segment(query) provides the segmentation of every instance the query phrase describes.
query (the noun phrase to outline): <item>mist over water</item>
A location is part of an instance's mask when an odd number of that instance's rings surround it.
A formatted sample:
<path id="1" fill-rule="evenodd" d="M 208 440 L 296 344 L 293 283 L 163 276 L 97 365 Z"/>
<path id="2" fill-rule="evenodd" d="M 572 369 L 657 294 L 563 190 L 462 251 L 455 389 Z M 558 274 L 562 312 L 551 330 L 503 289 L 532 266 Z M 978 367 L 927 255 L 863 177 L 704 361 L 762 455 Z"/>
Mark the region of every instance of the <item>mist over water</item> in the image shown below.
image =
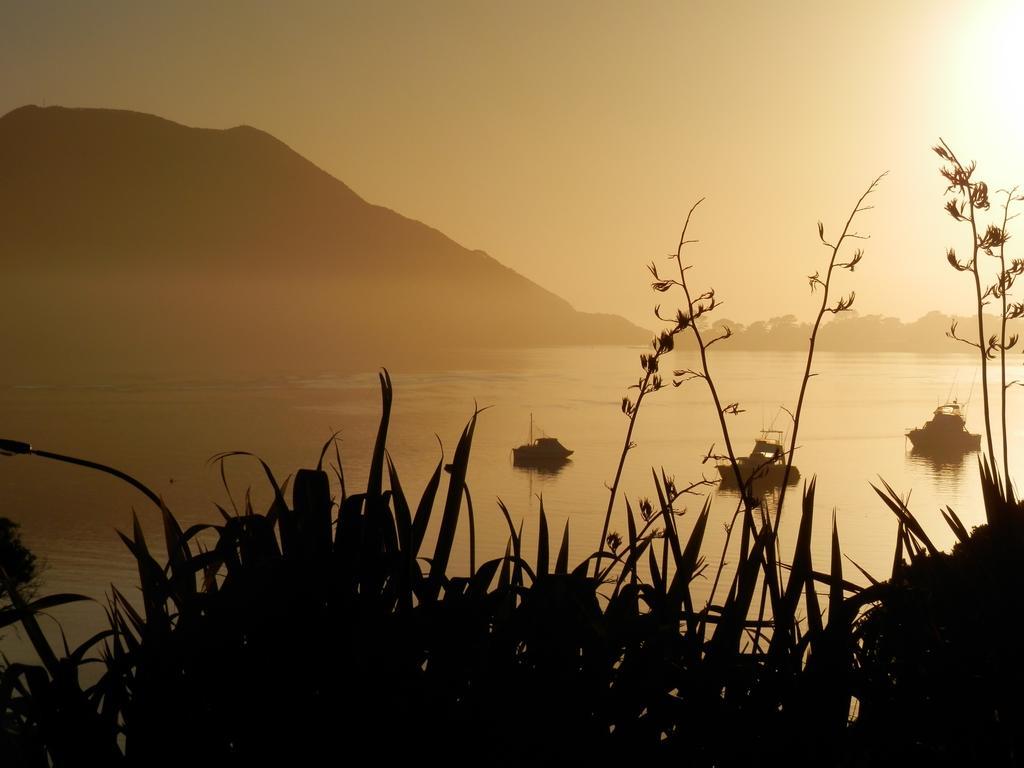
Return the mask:
<path id="1" fill-rule="evenodd" d="M 407 495 L 415 501 L 441 456 L 437 435 L 443 443 L 447 462 L 476 402 L 481 408 L 467 477 L 476 515 L 478 562 L 502 555 L 509 533 L 496 501 L 502 498 L 517 525 L 523 520 L 525 552 L 535 554 L 539 498 L 543 500 L 553 538 L 569 521 L 571 561 L 576 564 L 597 548 L 611 482 L 627 425 L 618 403 L 639 374 L 638 348 L 582 347 L 480 355 L 465 359 L 465 369 L 430 373 L 394 373 L 395 403 L 388 445 Z M 214 504 L 242 508 L 247 492 L 259 512 L 270 502 L 269 487 L 256 460 L 233 456 L 225 463 L 230 498 L 210 457 L 222 451 L 246 450 L 266 460 L 280 481 L 302 467 L 315 466 L 323 442 L 337 429 L 348 493 L 363 488 L 381 409 L 376 373 L 332 377 L 126 385 L 111 381 L 83 387 L 4 388 L 0 393 L 5 438 L 25 440 L 42 449 L 98 461 L 127 471 L 162 495 L 183 526 L 221 521 Z M 882 477 L 901 493 L 911 492 L 910 505 L 938 546 L 949 549 L 954 541 L 938 510 L 951 505 L 969 529 L 984 521 L 975 453 L 942 464 L 911 454 L 903 433 L 925 422 L 950 393 L 967 406 L 967 429 L 981 432 L 982 410 L 976 358 L 964 355 L 926 356 L 899 353 L 876 355 L 822 353 L 816 357 L 795 462 L 803 481 L 817 475 L 815 562 L 823 568 L 828 561 L 831 511 L 836 510 L 843 552 L 877 578 L 889 576 L 897 522 L 868 485 Z M 0 458 L 0 513 L 22 523 L 24 541 L 44 562 L 40 593 L 79 592 L 101 600 L 112 582 L 133 599 L 137 577 L 134 561 L 114 530 L 130 531 L 132 510 L 138 514 L 153 552 L 164 552 L 159 518 L 149 501 L 112 477 L 24 455 Z M 718 476 L 705 454 L 725 452 L 712 404 L 701 381 L 666 389 L 644 400 L 621 486 L 636 510 L 638 498 L 655 496 L 651 467 L 684 484 Z M 793 407 L 804 360 L 803 353 L 721 351 L 710 360 L 724 402 L 738 402 L 743 412 L 729 420 L 736 453 L 746 455 L 763 428 L 790 429 L 790 419 L 779 406 Z M 552 435 L 574 451 L 571 461 L 555 473 L 513 467 L 510 449 L 527 441 L 532 412 L 536 435 Z M 713 486 L 677 503 L 696 513 L 708 492 L 716 495 L 703 553 L 715 562 L 738 498 Z M 72 641 L 101 628 L 104 614 L 98 604 L 76 604 L 53 611 Z M 789 493 L 782 542 L 783 559 L 790 558 L 799 494 Z M 453 573 L 468 568 L 468 534 L 463 524 L 458 533 Z M 32 656 L 16 633 L 9 630 L 0 645 L 13 658 Z M 626 536 L 621 494 L 610 527 Z M 1012 453 L 1021 436 L 1018 428 L 1011 436 L 1011 462 L 1018 477 L 1023 464 Z M 683 353 L 667 362 L 675 368 L 691 364 Z M 686 536 L 696 515 L 683 515 L 680 526 Z M 847 578 L 863 580 L 852 568 Z"/>

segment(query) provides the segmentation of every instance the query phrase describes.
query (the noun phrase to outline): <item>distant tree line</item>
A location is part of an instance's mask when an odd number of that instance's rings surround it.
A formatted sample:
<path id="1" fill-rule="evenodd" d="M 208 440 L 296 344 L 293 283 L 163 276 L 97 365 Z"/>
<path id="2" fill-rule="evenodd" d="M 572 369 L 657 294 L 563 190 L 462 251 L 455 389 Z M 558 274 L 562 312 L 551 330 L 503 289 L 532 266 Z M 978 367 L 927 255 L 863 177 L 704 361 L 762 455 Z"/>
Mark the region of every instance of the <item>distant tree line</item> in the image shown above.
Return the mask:
<path id="1" fill-rule="evenodd" d="M 878 314 L 862 315 L 853 310 L 836 316 L 822 326 L 817 346 L 823 351 L 852 352 L 913 352 L 934 354 L 970 351 L 946 335 L 953 322 L 971 323 L 971 318 L 963 318 L 938 311 L 931 311 L 915 321 L 906 323 L 897 318 Z M 708 329 L 719 335 L 727 328 L 731 331 L 730 349 L 741 350 L 805 351 L 811 330 L 810 322 L 801 322 L 791 313 L 746 325 L 724 318 L 708 325 Z M 986 315 L 985 325 L 996 332 L 999 322 L 998 317 Z"/>

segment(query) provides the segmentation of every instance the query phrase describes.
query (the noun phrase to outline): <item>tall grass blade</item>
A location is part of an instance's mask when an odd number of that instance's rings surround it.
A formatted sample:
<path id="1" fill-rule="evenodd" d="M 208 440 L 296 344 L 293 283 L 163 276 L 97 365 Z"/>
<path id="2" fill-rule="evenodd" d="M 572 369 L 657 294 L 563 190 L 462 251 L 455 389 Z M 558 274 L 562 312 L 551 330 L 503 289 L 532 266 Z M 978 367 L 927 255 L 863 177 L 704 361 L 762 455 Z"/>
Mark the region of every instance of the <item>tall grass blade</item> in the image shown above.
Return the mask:
<path id="1" fill-rule="evenodd" d="M 194 595 L 196 590 L 195 572 L 189 565 L 192 555 L 186 539 L 176 519 L 165 505 L 161 509 L 165 542 L 168 558 L 168 562 L 175 591 L 182 595 Z"/>
<path id="2" fill-rule="evenodd" d="M 870 585 L 875 586 L 881 583 L 855 561 L 848 556 L 843 556 L 867 579 Z"/>
<path id="3" fill-rule="evenodd" d="M 46 639 L 36 618 L 35 612 L 23 598 L 17 586 L 8 576 L 6 571 L 0 565 L 0 582 L 7 597 L 16 611 L 32 645 L 48 673 L 54 678 L 59 672 L 59 663 L 56 654 Z"/>
<path id="4" fill-rule="evenodd" d="M 567 519 L 564 529 L 560 547 L 556 560 L 554 573 L 557 575 L 564 575 L 568 574 L 569 550 L 569 523 Z"/>
<path id="5" fill-rule="evenodd" d="M 753 535 L 752 547 L 747 557 L 739 566 L 735 578 L 735 588 L 722 608 L 718 626 L 711 640 L 709 654 L 717 664 L 725 664 L 727 659 L 738 653 L 740 641 L 763 560 L 763 551 L 770 541 L 772 535 L 769 527 Z M 743 514 L 750 516 L 749 508 Z M 749 525 L 753 531 L 752 519 Z"/>
<path id="6" fill-rule="evenodd" d="M 132 638 L 132 632 L 127 630 L 127 622 L 131 622 L 132 628 L 136 634 L 141 636 L 145 629 L 145 622 L 142 617 L 125 597 L 115 586 L 111 585 L 111 591 L 113 596 L 115 613 L 122 618 L 122 623 L 125 630 L 124 637 Z"/>
<path id="7" fill-rule="evenodd" d="M 339 507 L 344 503 L 347 497 L 347 493 L 344 470 L 339 447 L 339 440 L 334 440 L 335 462 L 334 469 L 339 482 L 340 494 Z"/>
<path id="8" fill-rule="evenodd" d="M 517 553 L 521 553 L 521 546 L 520 535 L 515 527 L 508 509 L 502 500 L 498 499 L 498 506 L 503 515 L 510 533 L 510 540 L 513 548 L 513 552 Z M 522 523 L 519 530 L 522 530 Z"/>
<path id="9" fill-rule="evenodd" d="M 242 456 L 255 458 L 263 469 L 273 491 L 274 496 L 268 516 L 277 521 L 278 529 L 280 535 L 282 552 L 288 557 L 293 551 L 297 534 L 295 530 L 294 516 L 286 503 L 283 489 L 276 479 L 270 467 L 263 459 L 248 451 L 231 451 L 218 454 L 211 458 L 210 462 L 219 463 L 226 488 L 227 482 L 224 473 L 224 463 L 227 458 L 235 456 Z M 237 516 L 237 507 L 232 499 L 232 504 Z M 223 512 L 226 521 L 229 516 Z"/>
<path id="10" fill-rule="evenodd" d="M 401 485 L 398 473 L 390 456 L 386 454 L 386 459 L 398 538 L 399 550 L 407 556 L 412 552 L 413 532 L 412 516 L 408 502 Z"/>
<path id="11" fill-rule="evenodd" d="M 543 577 L 548 574 L 549 564 L 549 535 L 548 526 L 543 501 L 543 497 L 541 497 L 539 507 L 539 519 L 538 546 L 537 557 L 535 566 L 538 577 Z"/>
<path id="12" fill-rule="evenodd" d="M 652 588 L 659 597 L 665 594 L 666 589 L 661 570 L 658 565 L 658 559 L 656 555 L 654 547 L 650 547 L 648 551 L 649 557 L 648 565 L 649 569 Z"/>
<path id="13" fill-rule="evenodd" d="M 473 415 L 464 430 L 457 446 L 451 467 L 451 472 L 447 496 L 429 575 L 428 594 L 436 598 L 440 590 L 445 577 L 458 522 L 469 458 L 478 412 L 474 411 Z"/>
<path id="14" fill-rule="evenodd" d="M 669 582 L 669 551 L 670 547 L 669 542 L 669 537 L 667 533 L 661 537 L 662 546 L 661 567 L 661 572 L 667 585 Z M 666 532 L 667 528 L 668 524 L 666 524 Z"/>
<path id="15" fill-rule="evenodd" d="M 512 585 L 517 588 L 523 586 L 523 566 L 524 562 L 522 558 L 521 546 L 524 521 L 521 520 L 519 528 L 515 540 L 517 548 L 513 550 L 514 564 L 512 576 Z M 535 574 L 531 576 L 535 580 Z"/>
<path id="16" fill-rule="evenodd" d="M 337 442 L 339 433 L 341 432 L 335 431 L 323 445 L 318 458 L 316 469 L 319 471 L 323 470 L 323 463 L 329 449 L 334 446 L 337 454 Z M 340 467 L 340 456 L 338 462 Z"/>
<path id="17" fill-rule="evenodd" d="M 812 570 L 811 578 L 805 583 L 805 599 L 807 612 L 808 634 L 809 638 L 815 638 L 820 636 L 823 629 L 822 614 L 816 590 L 816 583 Z"/>
<path id="18" fill-rule="evenodd" d="M 51 608 L 75 602 L 89 601 L 93 599 L 83 595 L 70 593 L 58 593 L 27 602 L 21 600 L 23 607 L 19 608 L 17 604 L 12 601 L 12 605 L 0 610 L 0 629 L 9 626 L 21 621 L 27 613 L 35 614 Z"/>
<path id="19" fill-rule="evenodd" d="M 764 563 L 763 574 L 764 588 L 759 609 L 759 620 L 764 618 L 764 602 L 766 597 L 770 599 L 772 615 L 783 615 L 785 611 L 783 603 L 783 592 L 781 576 L 782 570 L 785 566 L 778 561 L 778 554 L 779 546 L 777 532 L 773 530 L 773 524 L 769 515 L 762 515 L 762 530 L 768 537 L 769 543 L 765 548 L 763 553 Z"/>
<path id="20" fill-rule="evenodd" d="M 831 539 L 831 582 L 828 586 L 828 628 L 838 627 L 845 631 L 848 622 L 843 602 L 843 551 L 839 541 L 839 522 L 836 518 L 836 512 L 833 510 L 833 539 Z"/>
<path id="21" fill-rule="evenodd" d="M 506 546 L 505 552 L 501 562 L 501 567 L 498 582 L 498 591 L 502 592 L 508 589 L 511 581 L 511 560 L 512 542 L 511 537 Z"/>
<path id="22" fill-rule="evenodd" d="M 901 520 L 898 526 L 896 540 L 896 545 L 893 560 L 891 575 L 890 579 L 895 581 L 904 564 L 904 542 L 906 538 L 906 524 Z"/>
<path id="23" fill-rule="evenodd" d="M 696 629 L 693 604 L 689 584 L 695 576 L 700 560 L 701 549 L 711 508 L 711 496 L 707 497 L 694 525 L 682 554 L 676 577 L 684 579 L 681 595 L 686 615 L 688 633 L 691 638 L 695 636 Z M 635 565 L 633 571 L 635 573 Z"/>
<path id="24" fill-rule="evenodd" d="M 384 458 L 393 397 L 393 391 L 389 374 L 385 368 L 378 374 L 381 387 L 382 413 L 375 444 L 370 465 L 367 487 L 367 498 L 373 500 L 381 495 L 382 489 Z"/>
<path id="25" fill-rule="evenodd" d="M 807 588 L 813 589 L 811 550 L 811 542 L 816 484 L 816 476 L 804 487 L 802 511 L 789 580 L 779 608 L 775 615 L 775 629 L 770 648 L 771 652 L 782 652 L 791 641 L 800 594 Z"/>
<path id="26" fill-rule="evenodd" d="M 634 513 L 628 499 L 625 499 L 627 528 L 628 546 L 631 555 L 636 550 L 638 534 Z M 636 570 L 636 558 L 627 557 L 627 561 L 632 564 L 624 567 L 623 574 L 629 573 L 631 582 L 635 584 L 638 578 Z"/>
<path id="27" fill-rule="evenodd" d="M 674 513 L 671 507 L 668 503 L 660 486 L 656 473 L 654 477 L 656 485 L 658 489 L 659 500 L 661 504 L 662 518 L 665 525 L 664 529 L 664 533 L 671 550 L 676 568 L 679 569 L 682 561 L 682 553 L 679 540 Z"/>
<path id="28" fill-rule="evenodd" d="M 841 614 L 844 596 L 843 587 L 843 573 L 842 556 L 836 515 L 833 511 L 832 541 L 831 552 L 831 575 L 832 581 L 830 585 L 829 600 L 829 625 Z"/>
<path id="29" fill-rule="evenodd" d="M 951 507 L 948 506 L 944 509 L 940 509 L 944 519 L 956 536 L 959 542 L 966 542 L 971 536 L 960 519 Z"/>
<path id="30" fill-rule="evenodd" d="M 85 656 L 89 650 L 108 638 L 112 637 L 115 633 L 113 629 L 106 629 L 98 632 L 83 642 L 67 655 L 69 659 L 73 664 L 79 665 L 84 662 Z"/>
<path id="31" fill-rule="evenodd" d="M 711 497 L 709 496 L 706 500 L 698 516 L 681 557 L 679 569 L 686 574 L 688 579 L 692 578 L 696 569 L 711 509 Z"/>
<path id="32" fill-rule="evenodd" d="M 171 594 L 170 585 L 165 576 L 162 569 L 149 552 L 137 515 L 133 511 L 133 538 L 130 539 L 119 531 L 119 535 L 132 553 L 136 560 L 144 606 L 147 626 L 154 630 L 165 631 L 170 629 L 166 608 L 166 601 Z"/>
<path id="33" fill-rule="evenodd" d="M 418 504 L 412 525 L 412 537 L 410 553 L 410 557 L 415 558 L 419 553 L 432 513 L 433 507 L 440 481 L 444 460 L 443 452 L 426 486 Z"/>
<path id="34" fill-rule="evenodd" d="M 936 556 L 939 552 L 930 539 L 919 522 L 909 510 L 906 504 L 889 484 L 882 478 L 881 483 L 885 486 L 885 493 L 873 484 L 871 486 L 882 500 L 905 526 L 906 530 L 910 532 L 921 542 L 931 555 Z"/>
<path id="35" fill-rule="evenodd" d="M 468 486 L 464 484 L 464 490 L 466 505 L 469 534 L 469 560 L 470 578 L 476 573 L 476 535 L 475 516 L 470 492 Z"/>

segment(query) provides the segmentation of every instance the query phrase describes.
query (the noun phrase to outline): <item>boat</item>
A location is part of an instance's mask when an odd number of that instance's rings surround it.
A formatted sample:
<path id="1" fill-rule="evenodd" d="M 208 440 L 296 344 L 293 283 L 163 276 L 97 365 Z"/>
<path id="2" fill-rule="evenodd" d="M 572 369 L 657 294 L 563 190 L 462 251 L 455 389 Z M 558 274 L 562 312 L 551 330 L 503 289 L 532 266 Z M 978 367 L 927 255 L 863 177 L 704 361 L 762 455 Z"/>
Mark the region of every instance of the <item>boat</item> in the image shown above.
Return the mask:
<path id="1" fill-rule="evenodd" d="M 538 467 L 542 468 L 563 465 L 574 452 L 562 445 L 558 439 L 552 437 L 544 436 L 533 439 L 533 419 L 531 413 L 529 442 L 512 449 L 513 459 L 513 465 L 523 467 Z"/>
<path id="2" fill-rule="evenodd" d="M 945 454 L 976 451 L 980 449 L 981 434 L 968 433 L 960 404 L 954 400 L 936 408 L 931 419 L 922 427 L 909 430 L 904 434 L 910 441 L 915 452 L 925 454 Z"/>
<path id="3" fill-rule="evenodd" d="M 736 461 L 743 486 L 750 485 L 754 491 L 760 493 L 772 488 L 776 488 L 782 485 L 786 470 L 785 451 L 783 444 L 783 434 L 781 430 L 762 430 L 760 438 L 756 440 L 753 448 L 747 457 L 737 457 Z M 726 461 L 716 466 L 721 479 L 720 486 L 728 488 L 737 488 L 736 474 L 730 462 Z M 794 465 L 790 470 L 787 485 L 796 484 L 800 477 L 799 471 Z"/>

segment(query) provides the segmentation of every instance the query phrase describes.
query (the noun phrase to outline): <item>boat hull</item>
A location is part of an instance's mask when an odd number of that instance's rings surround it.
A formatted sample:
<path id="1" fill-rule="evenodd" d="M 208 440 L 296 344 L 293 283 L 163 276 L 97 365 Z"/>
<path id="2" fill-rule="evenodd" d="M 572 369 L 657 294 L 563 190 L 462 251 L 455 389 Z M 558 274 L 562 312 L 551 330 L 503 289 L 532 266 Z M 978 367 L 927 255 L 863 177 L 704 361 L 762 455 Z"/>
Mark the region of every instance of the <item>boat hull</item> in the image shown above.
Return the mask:
<path id="1" fill-rule="evenodd" d="M 915 451 L 922 453 L 932 453 L 947 454 L 955 452 L 968 452 L 980 450 L 981 435 L 965 432 L 954 432 L 936 435 L 927 430 L 918 428 L 910 431 L 906 434 Z"/>
<path id="2" fill-rule="evenodd" d="M 981 434 L 968 433 L 961 406 L 956 400 L 938 407 L 935 411 L 932 418 L 922 427 L 909 430 L 906 434 L 912 445 L 915 452 L 921 454 L 935 454 L 946 455 L 976 451 L 980 449 Z"/>
<path id="3" fill-rule="evenodd" d="M 517 448 L 513 450 L 513 459 L 515 463 L 540 463 L 561 462 L 568 461 L 572 451 L 558 452 L 543 452 L 533 451 L 523 448 Z"/>
<path id="4" fill-rule="evenodd" d="M 531 444 L 520 446 L 512 449 L 514 465 L 524 467 L 535 467 L 544 468 L 561 466 L 567 462 L 573 451 L 564 447 L 560 442 L 551 438 L 543 438 Z"/>

